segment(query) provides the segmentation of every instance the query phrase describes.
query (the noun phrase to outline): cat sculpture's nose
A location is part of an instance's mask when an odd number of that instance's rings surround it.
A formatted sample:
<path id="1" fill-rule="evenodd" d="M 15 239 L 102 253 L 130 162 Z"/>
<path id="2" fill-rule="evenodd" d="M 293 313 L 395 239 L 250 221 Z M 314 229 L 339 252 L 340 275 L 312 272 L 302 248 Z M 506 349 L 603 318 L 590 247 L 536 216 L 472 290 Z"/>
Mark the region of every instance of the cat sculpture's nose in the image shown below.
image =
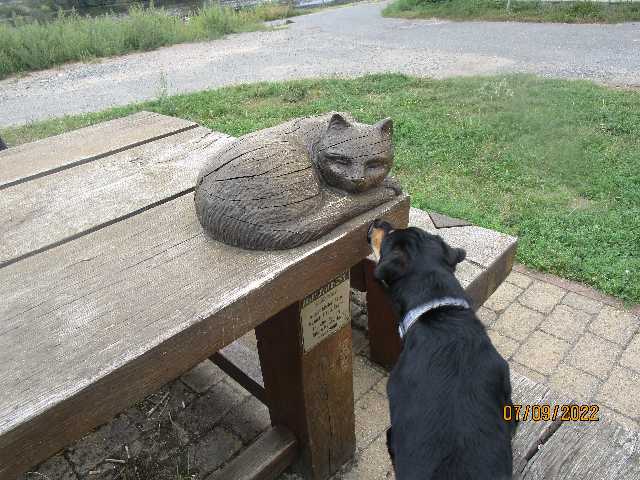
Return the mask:
<path id="1" fill-rule="evenodd" d="M 353 183 L 356 187 L 357 190 L 360 191 L 364 190 L 366 187 L 367 183 L 365 178 L 355 178 L 353 181 Z"/>

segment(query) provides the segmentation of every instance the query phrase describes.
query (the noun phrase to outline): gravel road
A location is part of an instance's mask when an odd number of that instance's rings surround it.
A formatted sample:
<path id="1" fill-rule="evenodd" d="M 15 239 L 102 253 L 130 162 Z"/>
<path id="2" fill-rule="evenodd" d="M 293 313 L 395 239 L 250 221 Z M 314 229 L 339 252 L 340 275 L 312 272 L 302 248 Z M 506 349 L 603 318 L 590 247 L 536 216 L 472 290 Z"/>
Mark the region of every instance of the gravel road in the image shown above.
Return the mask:
<path id="1" fill-rule="evenodd" d="M 69 64 L 62 67 L 0 81 L 0 127 L 69 114 L 92 111 L 157 97 L 164 82 L 169 93 L 185 92 L 249 82 L 323 76 L 354 76 L 370 72 L 392 71 L 439 78 L 458 75 L 492 74 L 507 72 L 528 72 L 558 78 L 584 78 L 615 85 L 640 86 L 640 23 L 600 25 L 537 24 L 388 19 L 380 16 L 383 3 L 363 3 L 294 18 L 295 22 L 282 29 L 233 35 L 217 41 L 171 46 L 156 51 L 132 54 L 85 64 Z"/>

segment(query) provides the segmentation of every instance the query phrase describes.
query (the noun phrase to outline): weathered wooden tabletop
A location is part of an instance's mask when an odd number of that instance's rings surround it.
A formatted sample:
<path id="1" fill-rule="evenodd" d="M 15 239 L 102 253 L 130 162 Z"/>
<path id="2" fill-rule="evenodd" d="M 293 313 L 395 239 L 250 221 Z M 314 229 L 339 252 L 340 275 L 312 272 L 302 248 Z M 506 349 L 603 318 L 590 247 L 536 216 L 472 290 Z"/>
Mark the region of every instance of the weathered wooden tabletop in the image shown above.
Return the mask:
<path id="1" fill-rule="evenodd" d="M 319 240 L 292 250 L 273 252 L 246 251 L 220 244 L 205 236 L 195 214 L 192 190 L 206 153 L 224 143 L 227 137 L 183 120 L 145 112 L 12 149 L 0 153 L 0 210 L 2 214 L 0 253 L 0 438 L 0 480 L 32 465 L 188 369 L 347 269 L 367 255 L 366 228 L 376 216 L 407 223 L 409 198 L 403 196 L 345 224 Z"/>

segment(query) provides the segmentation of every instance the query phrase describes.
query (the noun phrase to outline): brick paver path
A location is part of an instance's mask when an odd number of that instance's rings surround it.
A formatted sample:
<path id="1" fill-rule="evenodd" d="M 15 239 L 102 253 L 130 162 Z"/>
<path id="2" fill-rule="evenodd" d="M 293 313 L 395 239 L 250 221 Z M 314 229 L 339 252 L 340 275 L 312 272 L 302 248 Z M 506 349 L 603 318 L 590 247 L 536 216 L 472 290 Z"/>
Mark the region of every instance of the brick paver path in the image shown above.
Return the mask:
<path id="1" fill-rule="evenodd" d="M 626 309 L 617 301 L 585 286 L 516 266 L 511 274 L 479 312 L 498 350 L 510 361 L 512 368 L 534 380 L 552 385 L 557 391 L 567 393 L 580 403 L 598 402 L 602 416 L 610 416 L 632 428 L 639 428 L 640 414 L 640 326 L 639 309 Z M 53 457 L 24 478 L 31 480 L 182 480 L 193 479 L 216 480 L 220 467 L 237 455 L 268 426 L 268 410 L 207 360 L 185 375 Z M 367 340 L 363 329 L 366 325 L 366 314 L 359 295 L 354 292 L 352 307 L 354 322 L 354 378 L 357 454 L 336 478 L 351 480 L 377 480 L 393 477 L 385 445 L 385 431 L 389 424 L 386 388 L 387 373 L 369 361 Z M 255 337 L 248 335 L 242 340 L 255 347 Z M 285 473 L 281 480 L 298 480 L 297 475 Z"/>

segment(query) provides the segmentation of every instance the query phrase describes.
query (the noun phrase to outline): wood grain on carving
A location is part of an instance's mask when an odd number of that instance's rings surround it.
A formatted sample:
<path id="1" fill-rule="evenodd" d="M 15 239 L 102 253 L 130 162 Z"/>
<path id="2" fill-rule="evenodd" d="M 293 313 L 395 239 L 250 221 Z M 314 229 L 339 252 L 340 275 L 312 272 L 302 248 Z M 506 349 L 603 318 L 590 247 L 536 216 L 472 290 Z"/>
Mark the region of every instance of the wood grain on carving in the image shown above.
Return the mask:
<path id="1" fill-rule="evenodd" d="M 213 238 L 243 248 L 267 250 L 292 248 L 317 238 L 331 230 L 337 225 L 393 198 L 399 193 L 399 186 L 384 181 L 393 159 L 389 119 L 373 126 L 357 123 L 348 114 L 327 114 L 322 116 L 296 119 L 281 125 L 242 136 L 227 147 L 216 151 L 198 176 L 195 197 L 196 209 L 200 222 Z"/>

